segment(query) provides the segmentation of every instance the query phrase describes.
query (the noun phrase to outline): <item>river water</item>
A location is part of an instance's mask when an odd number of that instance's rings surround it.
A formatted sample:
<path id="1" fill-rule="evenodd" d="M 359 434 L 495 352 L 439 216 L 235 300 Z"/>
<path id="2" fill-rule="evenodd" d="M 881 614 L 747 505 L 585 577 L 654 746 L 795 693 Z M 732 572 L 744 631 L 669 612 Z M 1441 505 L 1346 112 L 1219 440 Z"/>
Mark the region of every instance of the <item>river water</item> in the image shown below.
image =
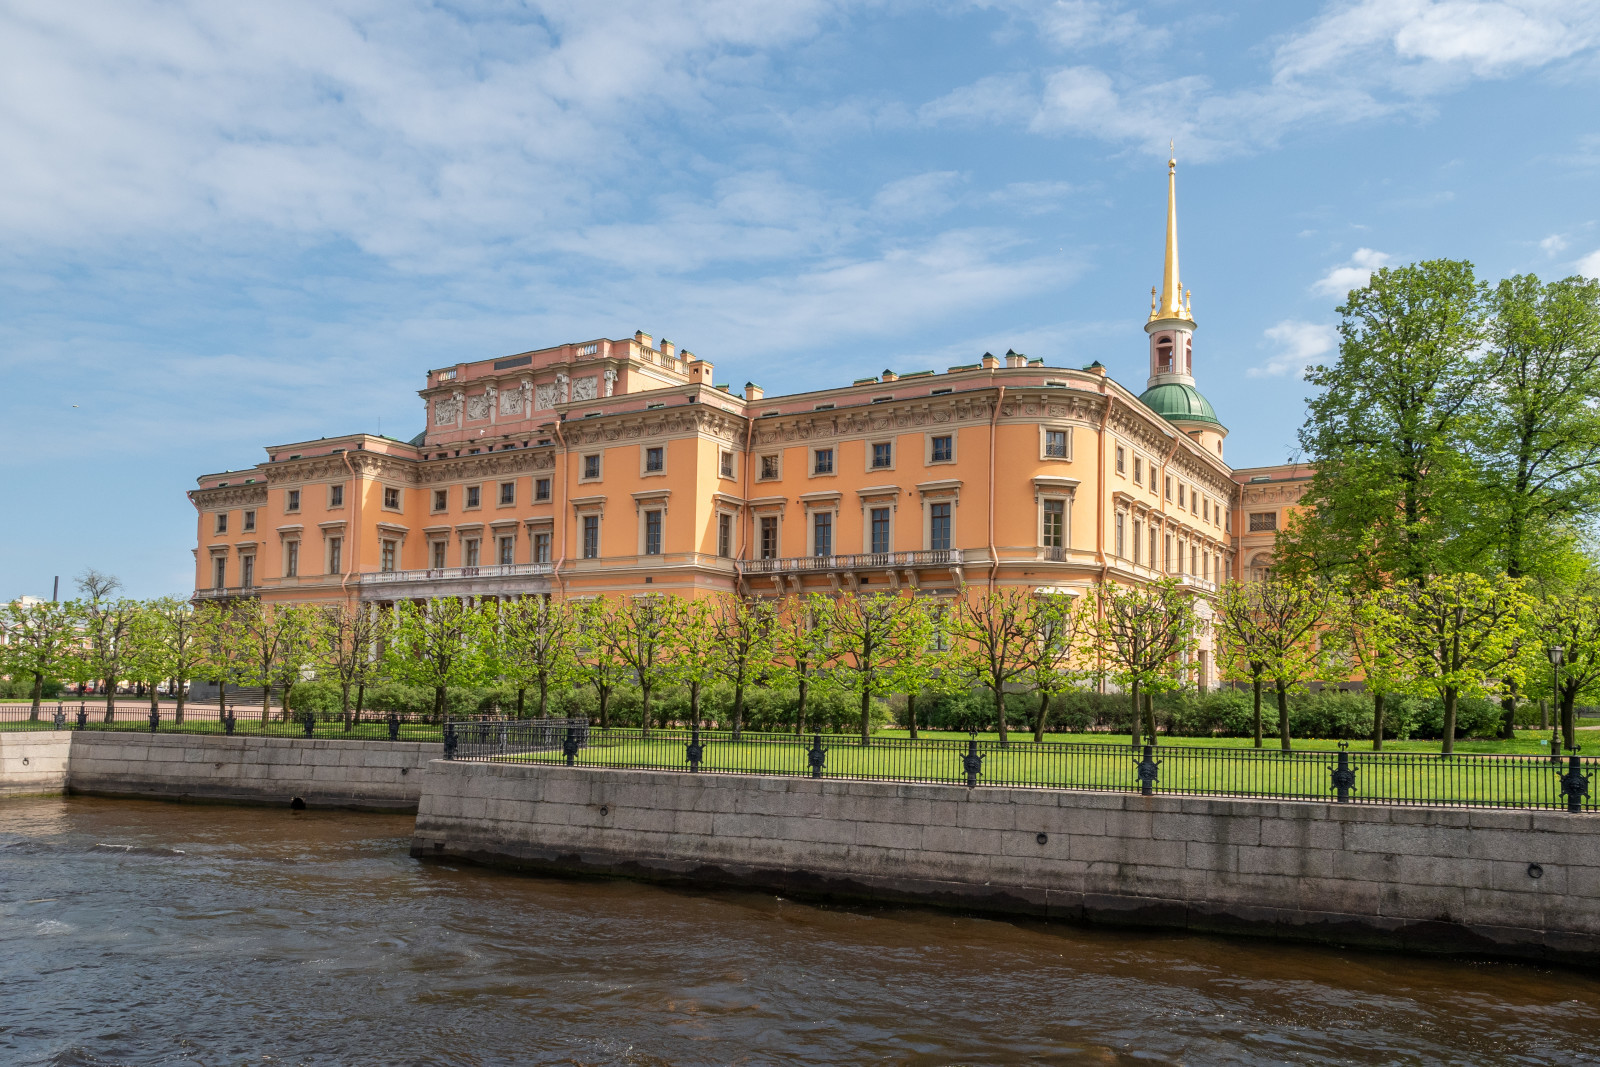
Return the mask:
<path id="1" fill-rule="evenodd" d="M 1570 971 L 1515 964 L 1458 962 L 1277 943 L 991 920 L 918 910 L 824 907 L 750 892 L 683 892 L 630 883 L 535 878 L 410 860 L 408 817 L 67 798 L 0 801 L 0 1063 L 9 1065 L 238 1064 L 663 1064 L 1600 1063 L 1600 980 Z"/>

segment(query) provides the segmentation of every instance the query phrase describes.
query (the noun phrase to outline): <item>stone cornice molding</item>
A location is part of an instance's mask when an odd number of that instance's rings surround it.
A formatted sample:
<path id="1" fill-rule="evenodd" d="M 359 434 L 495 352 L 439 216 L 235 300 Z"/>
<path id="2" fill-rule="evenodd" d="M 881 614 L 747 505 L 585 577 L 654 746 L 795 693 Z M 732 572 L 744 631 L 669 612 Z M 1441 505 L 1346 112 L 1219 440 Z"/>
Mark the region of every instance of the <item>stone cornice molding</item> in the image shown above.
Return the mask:
<path id="1" fill-rule="evenodd" d="M 1025 421 L 1044 419 L 1064 419 L 1081 424 L 1097 426 L 1109 398 L 1099 394 L 1067 389 L 1053 389 L 1038 393 L 1024 392 L 1008 396 L 1001 407 L 1001 419 L 1019 419 Z"/>
<path id="2" fill-rule="evenodd" d="M 484 453 L 428 462 L 419 466 L 417 481 L 424 485 L 491 477 L 554 469 L 554 450 L 546 448 Z"/>
<path id="3" fill-rule="evenodd" d="M 918 397 L 874 406 L 766 417 L 758 421 L 754 441 L 760 445 L 780 445 L 799 441 L 822 440 L 872 435 L 888 431 L 954 425 L 965 422 L 987 421 L 991 415 L 993 398 L 985 395 L 976 396 Z"/>
<path id="4" fill-rule="evenodd" d="M 1300 500 L 1308 487 L 1308 482 L 1271 482 L 1265 483 L 1246 484 L 1240 487 L 1241 504 L 1246 507 L 1270 504 L 1293 504 Z"/>
<path id="5" fill-rule="evenodd" d="M 631 440 L 691 436 L 703 436 L 722 443 L 742 442 L 746 419 L 722 409 L 701 405 L 683 405 L 678 407 L 641 412 L 630 412 L 567 423 L 569 440 L 576 445 L 602 445 Z"/>
<path id="6" fill-rule="evenodd" d="M 264 483 L 251 485 L 232 486 L 190 490 L 188 495 L 193 505 L 199 510 L 217 510 L 254 505 L 265 505 L 267 501 L 267 487 Z"/>

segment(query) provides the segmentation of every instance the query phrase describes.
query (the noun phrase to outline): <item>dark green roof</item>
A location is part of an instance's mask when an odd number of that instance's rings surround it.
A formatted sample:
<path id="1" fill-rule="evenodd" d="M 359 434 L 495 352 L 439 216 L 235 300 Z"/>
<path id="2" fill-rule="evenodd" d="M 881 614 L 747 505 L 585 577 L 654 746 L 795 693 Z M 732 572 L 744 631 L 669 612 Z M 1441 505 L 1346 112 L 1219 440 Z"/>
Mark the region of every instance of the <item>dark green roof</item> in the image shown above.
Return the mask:
<path id="1" fill-rule="evenodd" d="M 1221 425 L 1211 405 L 1193 386 L 1176 383 L 1165 383 L 1146 390 L 1139 398 L 1144 404 L 1169 421 L 1186 422 L 1205 422 Z"/>

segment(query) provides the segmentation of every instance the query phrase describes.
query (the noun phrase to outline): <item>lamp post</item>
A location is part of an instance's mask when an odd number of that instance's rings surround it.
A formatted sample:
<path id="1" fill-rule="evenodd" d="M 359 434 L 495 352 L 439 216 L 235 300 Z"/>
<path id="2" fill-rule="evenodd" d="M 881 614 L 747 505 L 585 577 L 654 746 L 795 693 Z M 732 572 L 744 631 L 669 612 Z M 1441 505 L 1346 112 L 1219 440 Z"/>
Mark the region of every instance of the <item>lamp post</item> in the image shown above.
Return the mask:
<path id="1" fill-rule="evenodd" d="M 1552 701 L 1554 708 L 1551 748 L 1553 758 L 1559 758 L 1561 747 L 1560 741 L 1562 724 L 1561 705 L 1559 689 L 1559 671 L 1563 661 L 1564 651 L 1563 646 L 1551 645 L 1547 652 L 1552 668 Z"/>

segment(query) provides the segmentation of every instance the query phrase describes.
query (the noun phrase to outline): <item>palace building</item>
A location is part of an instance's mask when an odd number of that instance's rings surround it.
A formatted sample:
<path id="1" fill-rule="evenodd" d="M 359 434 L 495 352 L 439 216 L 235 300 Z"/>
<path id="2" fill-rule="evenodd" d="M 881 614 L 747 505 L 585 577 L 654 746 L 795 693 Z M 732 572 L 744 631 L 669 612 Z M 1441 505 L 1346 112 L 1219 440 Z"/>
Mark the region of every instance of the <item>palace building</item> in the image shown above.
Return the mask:
<path id="1" fill-rule="evenodd" d="M 1075 594 L 1102 580 L 1137 583 L 1171 575 L 1203 598 L 1229 576 L 1250 577 L 1270 567 L 1272 538 L 1304 487 L 1305 468 L 1231 469 L 1223 456 L 1227 431 L 1195 383 L 1193 314 L 1179 276 L 1174 161 L 1169 161 L 1165 262 L 1146 325 L 1149 378 L 1138 395 L 1110 378 L 1099 361 L 1072 370 L 1012 352 L 941 370 L 892 371 L 802 393 L 767 398 L 754 382 L 736 393 L 714 382 L 713 365 L 650 335 L 584 341 L 431 370 L 422 389 L 427 428 L 408 443 L 364 433 L 267 447 L 265 461 L 247 470 L 205 475 L 189 496 L 199 513 L 195 597 L 383 604 L 440 597 L 736 592 L 755 596 L 895 590 L 949 597 L 961 587 L 1018 586 Z M 1208 637 L 1195 667 L 1203 686 L 1215 679 Z"/>

